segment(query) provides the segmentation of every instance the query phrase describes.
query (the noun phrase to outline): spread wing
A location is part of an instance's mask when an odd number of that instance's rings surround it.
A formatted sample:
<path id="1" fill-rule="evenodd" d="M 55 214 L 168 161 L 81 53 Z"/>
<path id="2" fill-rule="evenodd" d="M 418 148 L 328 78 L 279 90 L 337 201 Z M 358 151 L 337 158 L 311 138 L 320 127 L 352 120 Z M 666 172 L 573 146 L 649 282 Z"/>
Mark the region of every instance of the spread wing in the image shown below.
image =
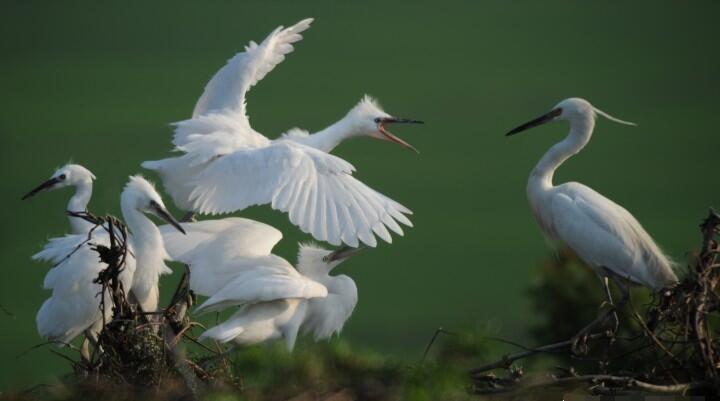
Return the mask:
<path id="1" fill-rule="evenodd" d="M 227 283 L 196 309 L 197 313 L 216 311 L 232 306 L 291 298 L 310 298 L 327 296 L 327 290 L 325 286 L 300 274 L 284 259 L 272 255 L 267 257 L 250 260 L 237 261 L 232 280 L 223 281 Z"/>
<path id="2" fill-rule="evenodd" d="M 270 203 L 274 209 L 289 213 L 290 221 L 317 239 L 336 245 L 343 243 L 356 247 L 360 241 L 372 247 L 376 245 L 375 234 L 390 243 L 391 237 L 387 227 L 402 236 L 403 232 L 397 222 L 412 226 L 405 214 L 412 214 L 410 210 L 374 190 L 352 177 L 353 166 L 340 158 L 291 141 L 276 141 L 263 148 L 255 149 L 242 149 L 216 159 L 195 177 L 190 198 L 194 210 L 204 213 L 228 213 L 251 206 Z"/>
<path id="3" fill-rule="evenodd" d="M 212 78 L 206 86 L 204 92 L 198 101 L 193 112 L 194 117 L 214 111 L 229 109 L 245 114 L 245 94 L 249 89 L 266 76 L 273 68 L 284 60 L 286 55 L 292 52 L 294 48 L 292 44 L 302 39 L 300 33 L 309 28 L 313 19 L 307 18 L 288 28 L 278 27 L 259 45 L 252 41 L 246 46 L 245 51 L 237 54 L 228 61 Z"/>

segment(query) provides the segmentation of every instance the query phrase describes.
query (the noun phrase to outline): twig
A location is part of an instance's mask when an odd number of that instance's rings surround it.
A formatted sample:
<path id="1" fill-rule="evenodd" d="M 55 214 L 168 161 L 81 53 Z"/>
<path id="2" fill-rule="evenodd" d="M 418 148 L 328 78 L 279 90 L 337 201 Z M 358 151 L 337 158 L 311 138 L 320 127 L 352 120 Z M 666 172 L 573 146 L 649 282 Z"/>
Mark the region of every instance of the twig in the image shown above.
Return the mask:
<path id="1" fill-rule="evenodd" d="M 647 392 L 664 393 L 684 393 L 691 389 L 703 388 L 711 386 L 708 382 L 695 382 L 667 385 L 662 385 L 650 383 L 638 380 L 634 378 L 625 376 L 603 375 L 579 375 L 526 383 L 520 382 L 513 387 L 479 388 L 475 388 L 474 392 L 478 394 L 495 394 L 519 391 L 526 391 L 546 387 L 561 386 L 576 383 L 583 383 L 602 384 L 609 382 L 627 389 L 636 388 Z"/>
<path id="2" fill-rule="evenodd" d="M 421 360 L 421 363 L 424 362 L 432 346 L 436 340 L 439 335 L 440 334 L 453 335 L 457 335 L 454 333 L 450 332 L 446 330 L 442 327 L 438 327 L 435 331 L 429 342 L 426 347 Z"/>
<path id="3" fill-rule="evenodd" d="M 522 359 L 541 353 L 556 351 L 565 348 L 571 347 L 574 342 L 574 339 L 543 346 L 525 351 L 512 354 L 506 354 L 498 360 L 470 370 L 470 375 L 478 375 L 487 371 L 499 368 L 507 369 L 516 361 Z M 589 340 L 606 337 L 606 333 L 595 333 L 587 336 L 588 341 Z"/>

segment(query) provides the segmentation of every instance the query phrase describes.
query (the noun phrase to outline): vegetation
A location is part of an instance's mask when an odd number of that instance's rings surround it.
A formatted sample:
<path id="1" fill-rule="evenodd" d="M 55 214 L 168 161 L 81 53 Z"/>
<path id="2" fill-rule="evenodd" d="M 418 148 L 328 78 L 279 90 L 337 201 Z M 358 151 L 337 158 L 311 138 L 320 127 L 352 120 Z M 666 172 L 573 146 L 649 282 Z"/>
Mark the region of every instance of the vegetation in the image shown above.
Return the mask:
<path id="1" fill-rule="evenodd" d="M 181 284 L 172 301 L 159 317 L 148 317 L 128 306 L 114 280 L 123 252 L 123 235 L 118 236 L 114 249 L 98 249 L 108 267 L 98 278 L 114 289 L 114 317 L 99 337 L 97 350 L 89 359 L 64 355 L 74 365 L 74 373 L 55 385 L 39 386 L 22 392 L 3 394 L 5 400 L 139 399 L 268 400 L 395 400 L 476 399 L 479 394 L 499 394 L 511 397 L 520 392 L 536 400 L 568 392 L 607 394 L 646 392 L 716 395 L 720 386 L 717 365 L 720 355 L 717 319 L 720 302 L 718 284 L 720 217 L 713 210 L 701 225 L 703 240 L 700 251 L 690 259 L 689 268 L 680 284 L 654 296 L 639 288 L 634 291 L 630 302 L 619 310 L 621 325 L 615 331 L 610 318 L 594 331 L 579 338 L 575 336 L 579 327 L 603 305 L 603 294 L 595 276 L 570 252 L 564 250 L 541 266 L 542 279 L 528 291 L 541 320 L 530 332 L 532 337 L 552 344 L 533 348 L 490 337 L 483 331 L 453 333 L 440 328 L 433 336 L 421 361 L 410 364 L 372 351 L 355 349 L 341 339 L 321 343 L 301 342 L 294 353 L 288 353 L 282 343 L 244 348 L 233 354 L 220 344 L 206 345 L 197 342 L 195 335 L 202 327 L 181 313 L 192 301 Z M 522 349 L 494 360 L 498 340 Z M 85 216 L 95 222 L 112 222 L 123 233 L 122 224 L 115 219 Z"/>

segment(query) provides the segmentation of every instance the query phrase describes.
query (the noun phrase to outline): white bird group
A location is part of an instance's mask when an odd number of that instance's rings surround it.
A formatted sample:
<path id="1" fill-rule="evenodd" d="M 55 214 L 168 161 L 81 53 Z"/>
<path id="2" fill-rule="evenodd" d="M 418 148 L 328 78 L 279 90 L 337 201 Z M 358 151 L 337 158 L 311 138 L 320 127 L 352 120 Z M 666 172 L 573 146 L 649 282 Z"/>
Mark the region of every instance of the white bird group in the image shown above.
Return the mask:
<path id="1" fill-rule="evenodd" d="M 131 233 L 128 255 L 120 279 L 131 299 L 147 312 L 158 310 L 159 276 L 171 272 L 164 263 L 170 259 L 190 265 L 190 290 L 208 298 L 196 309 L 197 313 L 236 308 L 230 319 L 206 331 L 202 337 L 248 345 L 282 337 L 291 350 L 299 333 L 310 333 L 317 341 L 339 333 L 357 303 L 357 289 L 352 279 L 343 275 L 331 276 L 329 272 L 362 245 L 377 246 L 376 236 L 391 243 L 391 231 L 403 235 L 401 224 L 411 227 L 410 210 L 353 178 L 353 165 L 329 153 L 344 139 L 363 136 L 386 140 L 414 150 L 412 146 L 388 131 L 388 124 L 420 121 L 392 117 L 367 95 L 339 121 L 314 134 L 295 128 L 271 140 L 252 129 L 246 113 L 246 93 L 289 54 L 313 20 L 306 19 L 289 28 L 278 27 L 260 44 L 251 42 L 212 77 L 189 119 L 175 124 L 173 143 L 180 156 L 142 163 L 144 167 L 156 171 L 176 205 L 194 214 L 230 213 L 264 203 L 289 214 L 290 221 L 319 241 L 345 246 L 333 252 L 313 245 L 300 245 L 297 267 L 271 252 L 283 234 L 265 224 L 240 217 L 180 223 L 170 216 L 152 185 L 140 176 L 131 177 L 121 196 L 122 214 Z M 552 180 L 555 169 L 589 142 L 597 115 L 625 124 L 578 98 L 564 100 L 546 114 L 509 132 L 508 136 L 552 120 L 569 120 L 570 132 L 566 139 L 551 148 L 532 171 L 527 189 L 531 207 L 545 235 L 566 243 L 602 277 L 614 279 L 626 294 L 625 280 L 657 290 L 677 282 L 670 260 L 628 211 L 578 182 L 554 186 Z M 65 344 L 82 333 L 93 339 L 112 316 L 101 313 L 102 291 L 94 280 L 103 268 L 92 246 L 109 244 L 108 234 L 79 218 L 70 217 L 71 235 L 51 240 L 34 258 L 55 263 L 45 278 L 44 287 L 53 291 L 36 316 L 40 335 Z M 95 176 L 82 166 L 70 164 L 62 168 L 22 199 L 49 190 L 72 185 L 77 189 L 66 208 L 71 211 L 86 211 Z M 143 214 L 153 213 L 171 224 L 158 228 Z"/>
<path id="2" fill-rule="evenodd" d="M 339 121 L 314 135 L 296 128 L 271 141 L 251 128 L 245 109 L 245 93 L 286 57 L 313 20 L 306 19 L 291 27 L 276 29 L 259 45 L 252 42 L 212 77 L 189 119 L 175 124 L 174 146 L 182 155 L 164 160 L 143 162 L 144 167 L 158 172 L 168 193 L 179 207 L 193 213 L 212 214 L 238 211 L 252 205 L 271 204 L 274 209 L 289 212 L 289 220 L 318 240 L 345 247 L 333 252 L 313 245 L 300 245 L 297 268 L 270 252 L 282 236 L 278 229 L 239 217 L 179 224 L 168 214 L 152 185 L 142 178 L 132 176 L 121 197 L 122 214 L 131 233 L 129 251 L 119 280 L 130 299 L 146 312 L 158 311 L 159 276 L 171 272 L 164 263 L 172 259 L 190 266 L 190 289 L 208 298 L 195 312 L 214 311 L 236 306 L 237 310 L 229 320 L 206 331 L 202 337 L 247 344 L 283 337 L 292 350 L 299 331 L 311 333 L 317 341 L 339 333 L 357 303 L 357 289 L 352 279 L 344 275 L 330 276 L 329 272 L 362 245 L 377 246 L 376 236 L 391 243 L 390 231 L 403 236 L 401 225 L 413 226 L 407 216 L 411 211 L 352 177 L 353 165 L 328 153 L 344 139 L 365 136 L 390 141 L 414 150 L 413 146 L 388 131 L 387 126 L 394 123 L 422 123 L 418 121 L 392 117 L 367 95 Z M 111 302 L 95 280 L 105 267 L 94 250 L 98 245 L 109 246 L 109 235 L 81 218 L 70 217 L 72 235 L 51 240 L 34 258 L 55 263 L 45 279 L 45 288 L 52 290 L 52 295 L 43 305 L 37 316 L 38 332 L 48 339 L 65 344 L 83 332 L 92 340 L 111 317 L 107 307 L 104 316 L 99 305 Z M 77 190 L 67 207 L 69 211 L 86 211 L 95 177 L 84 166 L 67 165 L 23 198 L 28 198 L 40 192 L 72 185 Z M 142 214 L 152 212 L 172 224 L 158 228 Z"/>

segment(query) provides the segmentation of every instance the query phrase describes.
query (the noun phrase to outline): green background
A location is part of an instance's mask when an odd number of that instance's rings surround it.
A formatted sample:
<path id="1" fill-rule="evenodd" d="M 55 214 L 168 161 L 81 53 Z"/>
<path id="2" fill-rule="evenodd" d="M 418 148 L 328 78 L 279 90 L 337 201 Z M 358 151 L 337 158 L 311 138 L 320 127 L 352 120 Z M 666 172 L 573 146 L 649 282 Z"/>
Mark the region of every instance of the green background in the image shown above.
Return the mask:
<path id="1" fill-rule="evenodd" d="M 119 213 L 119 194 L 129 174 L 141 173 L 140 162 L 169 155 L 170 122 L 187 118 L 207 79 L 250 40 L 260 41 L 279 24 L 289 25 L 311 15 L 317 19 L 293 53 L 250 93 L 247 104 L 253 127 L 272 138 L 295 125 L 315 131 L 342 117 L 365 93 L 375 95 L 390 114 L 426 120 L 426 126 L 395 127 L 395 132 L 421 150 L 419 156 L 390 144 L 360 138 L 344 144 L 335 152 L 357 166 L 357 178 L 413 209 L 415 229 L 344 264 L 339 270 L 355 278 L 361 299 L 343 334 L 353 342 L 405 358 L 418 358 L 436 326 L 457 330 L 483 326 L 507 338 L 524 339 L 523 330 L 532 319 L 524 291 L 536 276 L 536 266 L 549 252 L 528 208 L 524 188 L 528 173 L 545 150 L 567 132 L 564 124 L 553 124 L 510 139 L 502 136 L 508 129 L 543 112 L 565 97 L 581 96 L 615 116 L 640 123 L 638 129 L 600 121 L 589 148 L 561 168 L 555 181 L 579 180 L 628 208 L 673 256 L 682 261 L 698 242 L 697 223 L 720 194 L 717 178 L 718 48 L 720 2 L 638 1 L 634 2 L 500 1 L 428 2 L 349 1 L 103 2 L 2 2 L 0 13 L 0 166 L 2 175 L 0 303 L 14 315 L 0 314 L 0 390 L 47 381 L 55 374 L 67 371 L 67 363 L 43 348 L 23 353 L 41 341 L 35 330 L 34 315 L 47 293 L 40 287 L 47 268 L 28 259 L 50 238 L 68 230 L 63 211 L 71 190 L 57 191 L 23 203 L 19 197 L 69 160 L 88 166 L 98 177 L 90 209 L 97 213 Z M 306 238 L 281 214 L 260 206 L 241 213 L 281 228 L 285 235 L 276 252 L 294 262 L 297 241 Z M 161 283 L 166 296 L 173 289 L 178 273 Z"/>

